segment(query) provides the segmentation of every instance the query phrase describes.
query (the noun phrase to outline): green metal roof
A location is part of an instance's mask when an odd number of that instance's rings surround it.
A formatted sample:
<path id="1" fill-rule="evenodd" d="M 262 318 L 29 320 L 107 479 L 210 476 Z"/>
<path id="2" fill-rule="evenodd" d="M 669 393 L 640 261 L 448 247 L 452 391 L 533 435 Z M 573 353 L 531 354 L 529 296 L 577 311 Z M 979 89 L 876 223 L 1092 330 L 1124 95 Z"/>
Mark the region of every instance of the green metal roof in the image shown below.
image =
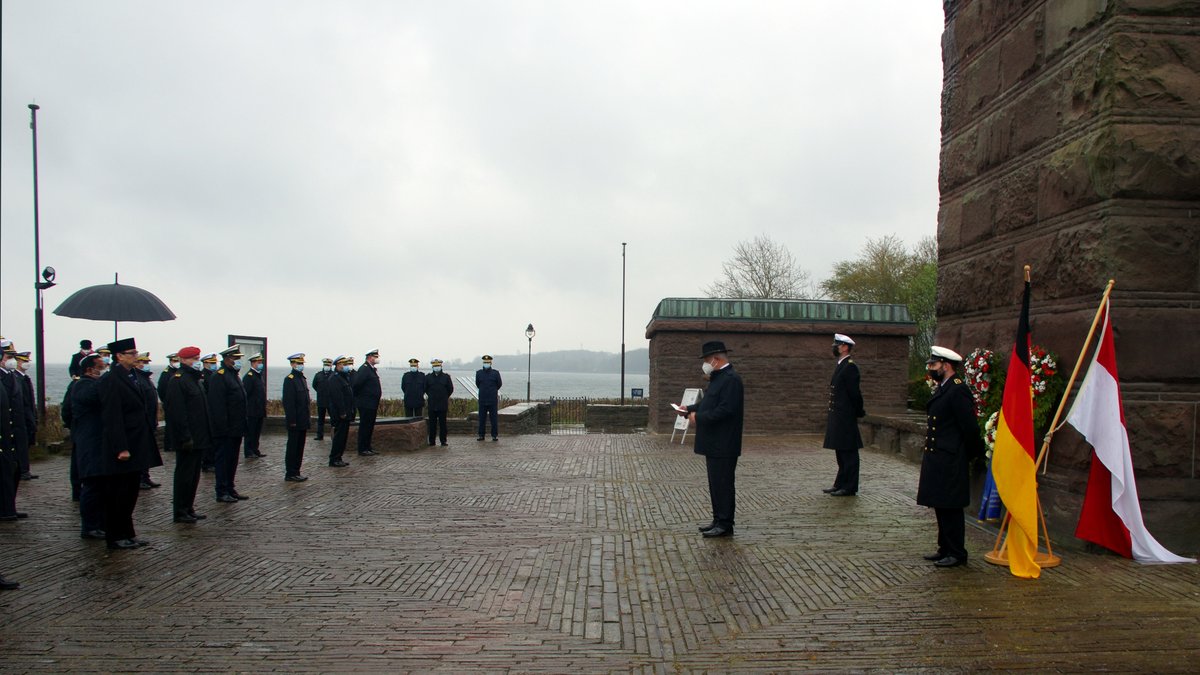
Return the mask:
<path id="1" fill-rule="evenodd" d="M 713 319 L 759 321 L 850 322 L 913 324 L 906 306 L 897 304 L 883 304 L 804 300 L 726 299 L 712 298 L 666 298 L 661 300 L 651 319 Z"/>

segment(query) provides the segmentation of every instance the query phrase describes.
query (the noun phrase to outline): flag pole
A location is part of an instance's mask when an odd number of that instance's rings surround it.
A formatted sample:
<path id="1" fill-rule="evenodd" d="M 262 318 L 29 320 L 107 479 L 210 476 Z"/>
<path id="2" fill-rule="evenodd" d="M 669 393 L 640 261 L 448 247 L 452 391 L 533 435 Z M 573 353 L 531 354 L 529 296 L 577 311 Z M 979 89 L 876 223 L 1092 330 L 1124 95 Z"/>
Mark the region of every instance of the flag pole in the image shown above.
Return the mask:
<path id="1" fill-rule="evenodd" d="M 1115 279 L 1110 279 L 1107 284 L 1101 300 L 1080 352 L 1073 370 L 1064 390 L 1064 394 L 1044 437 L 1043 443 L 1035 464 L 1035 474 L 1039 466 L 1043 471 L 1044 476 L 1048 467 L 1045 461 L 1049 453 L 1049 448 L 1054 434 L 1059 427 L 1058 423 L 1065 408 L 1071 391 L 1093 339 L 1097 325 L 1106 306 L 1115 283 Z M 1028 281 L 1028 266 L 1025 273 Z"/>

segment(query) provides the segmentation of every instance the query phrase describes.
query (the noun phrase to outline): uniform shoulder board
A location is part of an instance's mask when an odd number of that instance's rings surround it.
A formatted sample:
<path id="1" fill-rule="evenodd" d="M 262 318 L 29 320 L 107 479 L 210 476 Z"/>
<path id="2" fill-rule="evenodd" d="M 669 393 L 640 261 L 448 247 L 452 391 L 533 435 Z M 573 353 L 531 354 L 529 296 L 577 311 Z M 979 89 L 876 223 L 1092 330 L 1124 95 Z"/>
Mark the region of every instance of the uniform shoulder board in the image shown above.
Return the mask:
<path id="1" fill-rule="evenodd" d="M 174 374 L 175 379 L 176 378 L 181 378 L 181 373 L 178 373 L 178 372 Z"/>
<path id="2" fill-rule="evenodd" d="M 216 370 L 217 374 L 221 374 L 223 375 L 225 373 L 225 369 L 223 368 Z"/>
<path id="3" fill-rule="evenodd" d="M 287 379 L 294 379 L 294 374 L 289 374 L 288 376 L 287 374 Z"/>
<path id="4" fill-rule="evenodd" d="M 853 364 L 854 362 L 852 358 L 848 358 L 847 361 L 849 363 Z"/>
<path id="5" fill-rule="evenodd" d="M 957 384 L 963 384 L 963 382 L 962 380 L 958 378 L 954 378 L 954 383 Z"/>

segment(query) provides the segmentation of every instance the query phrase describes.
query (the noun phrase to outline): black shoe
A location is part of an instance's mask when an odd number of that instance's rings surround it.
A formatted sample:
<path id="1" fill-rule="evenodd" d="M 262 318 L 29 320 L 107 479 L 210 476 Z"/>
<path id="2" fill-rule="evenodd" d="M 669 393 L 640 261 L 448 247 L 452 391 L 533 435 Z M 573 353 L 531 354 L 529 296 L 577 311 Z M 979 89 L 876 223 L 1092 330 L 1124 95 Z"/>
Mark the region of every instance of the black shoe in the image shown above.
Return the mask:
<path id="1" fill-rule="evenodd" d="M 440 445 L 444 447 L 448 447 L 448 443 L 446 442 L 441 442 Z"/>
<path id="2" fill-rule="evenodd" d="M 923 559 L 930 562 L 941 560 L 947 556 L 939 551 L 934 553 L 923 556 Z"/>
<path id="3" fill-rule="evenodd" d="M 830 487 L 828 488 L 822 489 L 822 492 L 827 494 L 832 493 L 838 490 L 840 488 L 834 487 Z"/>
<path id="4" fill-rule="evenodd" d="M 203 472 L 213 472 L 215 468 L 215 465 L 202 465 L 201 469 L 202 469 Z"/>
<path id="5" fill-rule="evenodd" d="M 135 537 L 131 539 L 138 547 L 148 546 L 151 542 Z"/>
<path id="6" fill-rule="evenodd" d="M 478 441 L 483 441 L 485 440 L 483 436 L 481 436 L 476 439 Z"/>
<path id="7" fill-rule="evenodd" d="M 714 521 L 709 524 L 705 526 L 698 527 L 698 531 L 702 533 L 708 530 L 714 529 L 717 525 L 716 521 Z"/>
<path id="8" fill-rule="evenodd" d="M 934 565 L 941 568 L 952 567 L 964 565 L 967 563 L 966 559 L 962 559 L 952 556 L 946 556 L 934 562 Z"/>
<path id="9" fill-rule="evenodd" d="M 194 518 L 198 520 L 202 520 L 207 518 L 207 516 L 203 514 L 198 513 L 193 510 L 189 511 L 189 515 Z"/>
<path id="10" fill-rule="evenodd" d="M 249 497 L 241 494 L 235 490 L 230 492 L 233 497 L 238 500 L 246 500 L 250 499 Z"/>
<path id="11" fill-rule="evenodd" d="M 297 475 L 286 476 L 284 481 L 295 482 L 302 482 L 308 480 L 307 476 L 296 474 Z"/>
<path id="12" fill-rule="evenodd" d="M 144 481 L 139 483 L 139 489 L 146 490 L 153 489 L 154 485 Z"/>
<path id="13" fill-rule="evenodd" d="M 498 441 L 498 437 L 493 436 L 492 439 L 493 442 L 497 442 Z"/>
<path id="14" fill-rule="evenodd" d="M 148 480 L 150 481 L 145 481 L 153 488 L 157 488 L 161 487 L 161 483 L 154 482 L 153 480 Z"/>
<path id="15" fill-rule="evenodd" d="M 437 444 L 435 442 L 431 441 L 427 443 L 429 447 L 433 447 Z"/>
<path id="16" fill-rule="evenodd" d="M 316 435 L 314 438 L 315 441 L 319 441 L 323 440 L 323 436 L 321 435 Z"/>
<path id="17" fill-rule="evenodd" d="M 39 476 L 26 472 L 20 475 L 20 480 L 30 480 L 39 478 Z"/>
<path id="18" fill-rule="evenodd" d="M 229 503 L 235 503 L 239 501 L 233 496 L 228 494 L 224 494 L 226 495 L 221 495 L 216 498 L 216 502 Z"/>
<path id="19" fill-rule="evenodd" d="M 360 456 L 374 456 L 378 454 L 374 451 L 369 449 L 364 451 L 359 451 L 357 454 Z"/>
<path id="20" fill-rule="evenodd" d="M 843 489 L 839 489 L 828 493 L 832 496 L 856 496 L 856 493 Z"/>
<path id="21" fill-rule="evenodd" d="M 95 529 L 81 532 L 81 538 L 85 539 L 102 540 L 106 539 L 105 531 L 101 529 Z"/>
<path id="22" fill-rule="evenodd" d="M 247 459 L 257 458 L 257 455 L 253 454 L 244 454 L 243 459 L 249 460 Z"/>
<path id="23" fill-rule="evenodd" d="M 121 549 L 131 549 L 138 548 L 139 544 L 133 539 L 123 539 L 114 541 L 108 542 L 107 547 L 114 550 Z"/>
<path id="24" fill-rule="evenodd" d="M 2 576 L 0 576 L 0 590 L 15 590 L 20 588 L 20 583 L 15 581 L 11 581 L 6 579 Z"/>
<path id="25" fill-rule="evenodd" d="M 337 460 L 329 463 L 329 467 L 346 467 L 350 464 L 341 460 Z"/>
<path id="26" fill-rule="evenodd" d="M 733 527 L 726 527 L 718 525 L 710 529 L 706 530 L 701 533 L 703 537 L 707 538 L 726 537 L 733 536 L 734 532 Z"/>
<path id="27" fill-rule="evenodd" d="M 194 517 L 189 514 L 176 514 L 173 519 L 173 523 L 178 523 L 193 524 L 198 522 L 198 519 Z"/>

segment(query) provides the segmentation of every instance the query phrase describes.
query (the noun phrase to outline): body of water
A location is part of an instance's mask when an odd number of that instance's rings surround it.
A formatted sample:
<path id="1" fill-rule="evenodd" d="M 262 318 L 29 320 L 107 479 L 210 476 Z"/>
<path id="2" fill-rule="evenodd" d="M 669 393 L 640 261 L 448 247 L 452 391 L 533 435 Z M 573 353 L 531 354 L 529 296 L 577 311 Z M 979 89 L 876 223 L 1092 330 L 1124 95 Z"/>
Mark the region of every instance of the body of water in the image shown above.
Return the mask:
<path id="1" fill-rule="evenodd" d="M 620 373 L 574 373 L 533 371 L 530 378 L 532 399 L 544 400 L 552 397 L 620 398 Z M 47 404 L 60 403 L 70 380 L 66 364 L 47 364 Z M 526 393 L 527 378 L 524 371 L 501 372 L 504 385 L 500 393 L 507 398 L 524 400 Z M 402 398 L 401 379 L 408 368 L 379 368 L 384 398 Z M 288 371 L 278 368 L 267 368 L 268 396 L 273 399 L 280 398 L 280 380 Z M 625 374 L 625 396 L 629 398 L 631 388 L 641 388 L 648 397 L 648 374 Z M 470 393 L 455 379 L 455 398 L 471 398 Z M 452 377 L 465 376 L 474 383 L 474 372 L 447 371 Z M 319 370 L 309 368 L 305 372 L 310 381 Z M 152 368 L 153 379 L 156 383 L 159 369 Z"/>

